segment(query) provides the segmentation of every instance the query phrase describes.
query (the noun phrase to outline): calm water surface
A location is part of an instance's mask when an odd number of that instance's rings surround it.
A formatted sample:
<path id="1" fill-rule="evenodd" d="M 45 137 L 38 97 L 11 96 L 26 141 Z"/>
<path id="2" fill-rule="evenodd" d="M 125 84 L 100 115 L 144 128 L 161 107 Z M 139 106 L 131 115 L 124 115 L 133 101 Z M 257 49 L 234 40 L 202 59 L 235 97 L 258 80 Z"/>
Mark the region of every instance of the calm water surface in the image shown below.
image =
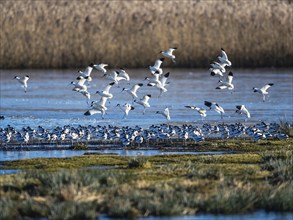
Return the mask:
<path id="1" fill-rule="evenodd" d="M 224 119 L 226 123 L 244 120 L 244 116 L 235 115 L 235 105 L 245 104 L 251 114 L 251 119 L 246 123 L 252 123 L 262 120 L 266 122 L 276 122 L 283 120 L 292 122 L 293 78 L 292 69 L 276 69 L 234 70 L 234 78 L 235 92 L 214 89 L 218 84 L 218 77 L 212 77 L 207 70 L 193 69 L 166 69 L 165 72 L 170 71 L 168 91 L 158 98 L 159 91 L 155 87 L 144 86 L 148 83 L 143 78 L 151 76 L 147 69 L 131 69 L 127 71 L 131 78 L 130 83 L 123 81 L 111 89 L 114 96 L 107 105 L 108 109 L 104 120 L 101 119 L 101 115 L 84 116 L 83 114 L 90 108 L 84 96 L 79 93 L 72 91 L 73 86 L 69 85 L 78 75 L 76 70 L 0 70 L 1 78 L 0 82 L 1 88 L 1 114 L 6 118 L 0 121 L 0 128 L 10 125 L 19 128 L 26 126 L 36 127 L 40 125 L 49 128 L 66 125 L 103 125 L 132 126 L 139 125 L 146 128 L 152 124 L 166 123 L 165 118 L 155 112 L 169 106 L 171 117 L 171 123 L 175 124 L 190 123 L 203 123 L 197 113 L 183 106 L 188 105 L 195 105 L 204 108 L 204 101 L 216 101 L 225 109 L 226 113 Z M 151 107 L 146 110 L 146 115 L 142 114 L 143 108 L 135 103 L 135 110 L 131 111 L 127 119 L 122 120 L 123 112 L 115 105 L 133 102 L 131 96 L 125 92 L 121 92 L 123 87 L 128 88 L 134 84 L 140 82 L 145 84 L 138 92 L 139 98 L 148 93 L 152 95 L 150 102 Z M 92 76 L 93 80 L 88 89 L 91 94 L 91 101 L 100 99 L 99 95 L 94 93 L 98 90 L 102 90 L 110 82 L 102 76 L 101 72 L 93 71 Z M 261 87 L 268 83 L 275 83 L 269 90 L 270 96 L 266 102 L 262 102 L 262 96 L 253 92 L 252 87 Z M 24 93 L 19 83 L 13 79 L 15 75 L 29 75 L 28 92 Z M 204 122 L 220 122 L 219 114 L 210 110 Z"/>
<path id="2" fill-rule="evenodd" d="M 0 162 L 3 161 L 8 161 L 25 159 L 38 158 L 63 158 L 67 157 L 80 156 L 84 154 L 84 153 L 93 152 L 101 153 L 106 154 L 111 154 L 113 153 L 117 155 L 124 156 L 152 156 L 156 155 L 177 154 L 198 154 L 196 155 L 207 154 L 213 155 L 220 154 L 225 154 L 234 153 L 232 152 L 177 152 L 169 152 L 157 150 L 116 150 L 106 149 L 108 150 L 43 150 L 21 151 L 0 151 Z"/>

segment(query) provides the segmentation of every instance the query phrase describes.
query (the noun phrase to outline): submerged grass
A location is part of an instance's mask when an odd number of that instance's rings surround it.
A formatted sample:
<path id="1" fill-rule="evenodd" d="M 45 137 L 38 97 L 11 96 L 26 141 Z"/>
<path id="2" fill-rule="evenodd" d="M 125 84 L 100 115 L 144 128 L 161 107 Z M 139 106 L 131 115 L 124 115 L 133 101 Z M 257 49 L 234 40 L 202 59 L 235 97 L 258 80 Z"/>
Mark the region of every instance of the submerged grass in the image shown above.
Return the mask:
<path id="1" fill-rule="evenodd" d="M 292 180 L 293 148 L 292 143 L 283 148 L 279 141 L 266 142 L 267 151 L 260 151 L 264 145 L 253 145 L 255 149 L 238 154 L 224 155 L 168 155 L 144 157 L 144 156 L 131 158 L 122 156 L 100 155 L 83 156 L 70 158 L 50 159 L 34 159 L 8 162 L 4 162 L 4 168 L 20 168 L 25 171 L 16 174 L 0 176 L 0 219 L 14 219 L 27 217 L 34 218 L 48 217 L 54 219 L 60 219 L 60 217 L 67 219 L 95 219 L 102 213 L 114 217 L 135 218 L 139 216 L 156 216 L 187 215 L 200 213 L 223 213 L 227 214 L 248 212 L 263 209 L 271 211 L 293 212 L 292 195 Z M 115 167 L 108 169 L 99 169 L 85 168 L 94 165 L 110 165 Z"/>
<path id="2" fill-rule="evenodd" d="M 293 22 L 293 5 L 291 0 L 270 0 L 232 1 L 217 0 L 203 1 L 199 0 L 171 1 L 95 1 L 91 0 L 73 1 L 45 0 L 41 1 L 29 0 L 1 0 L 0 4 L 1 12 L 1 32 L 0 39 L 1 43 L 0 64 L 1 68 L 69 68 L 84 67 L 93 62 L 100 62 L 109 63 L 111 67 L 146 67 L 153 64 L 154 60 L 159 57 L 159 51 L 172 47 L 178 47 L 177 55 L 177 67 L 208 67 L 209 63 L 218 56 L 221 46 L 226 50 L 234 67 L 255 67 L 292 66 L 293 52 L 292 44 Z M 171 61 L 164 62 L 164 66 L 171 66 Z"/>

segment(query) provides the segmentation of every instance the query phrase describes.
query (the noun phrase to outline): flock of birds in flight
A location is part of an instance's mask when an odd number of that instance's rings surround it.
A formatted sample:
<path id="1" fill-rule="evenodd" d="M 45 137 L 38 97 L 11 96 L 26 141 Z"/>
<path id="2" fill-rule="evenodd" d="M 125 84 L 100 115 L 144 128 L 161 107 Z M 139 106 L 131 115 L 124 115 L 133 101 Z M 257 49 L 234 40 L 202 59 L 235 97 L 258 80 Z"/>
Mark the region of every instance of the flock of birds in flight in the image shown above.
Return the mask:
<path id="1" fill-rule="evenodd" d="M 83 114 L 88 116 L 100 113 L 103 120 L 108 107 L 107 106 L 107 101 L 113 98 L 114 95 L 110 92 L 111 88 L 122 81 L 126 81 L 130 82 L 130 76 L 122 67 L 118 70 L 113 70 L 110 74 L 107 69 L 108 64 L 100 63 L 102 64 L 95 64 L 91 63 L 84 71 L 78 71 L 79 75 L 76 80 L 69 83 L 74 86 L 72 90 L 81 94 L 86 98 L 88 104 L 90 104 L 90 108 Z M 150 76 L 144 79 L 148 81 L 147 86 L 155 88 L 159 90 L 159 98 L 167 91 L 167 89 L 169 82 L 167 82 L 170 72 L 164 73 L 161 66 L 165 59 L 169 59 L 176 64 L 174 52 L 177 48 L 169 48 L 167 51 L 159 51 L 164 57 L 156 60 L 153 66 L 149 66 Z M 217 57 L 218 60 L 211 63 L 209 68 L 211 76 L 219 76 L 219 84 L 215 89 L 223 90 L 225 89 L 233 91 L 234 87 L 233 80 L 233 74 L 230 70 L 225 80 L 223 79 L 226 72 L 226 67 L 231 67 L 232 64 L 223 48 L 221 48 L 221 54 Z M 127 117 L 130 111 L 135 109 L 135 104 L 142 106 L 144 108 L 143 113 L 145 113 L 146 109 L 150 107 L 149 99 L 152 97 L 151 94 L 146 94 L 141 98 L 139 98 L 137 92 L 143 85 L 143 83 L 137 83 L 128 88 L 123 88 L 122 92 L 128 93 L 132 98 L 132 103 L 118 104 L 117 105 L 124 113 L 123 119 Z M 88 90 L 88 86 L 92 80 L 91 74 L 93 69 L 102 72 L 104 77 L 110 81 L 108 85 L 103 90 L 95 91 L 100 97 L 99 101 L 91 101 L 91 95 Z M 207 110 L 213 110 L 220 114 L 222 120 L 225 110 L 217 102 L 204 101 L 204 105 L 208 108 L 207 109 L 192 105 L 187 105 L 184 107 L 197 111 L 202 119 L 207 116 Z M 268 93 L 268 89 L 275 84 L 270 83 L 260 88 L 253 88 L 253 91 L 262 95 L 264 102 Z M 29 76 L 27 75 L 23 77 L 15 76 L 15 79 L 21 84 L 24 89 L 24 92 L 27 92 Z M 235 112 L 246 116 L 248 118 L 252 117 L 245 105 L 237 105 Z M 157 114 L 161 114 L 169 121 L 171 118 L 169 109 L 167 106 L 164 110 L 156 111 Z"/>
<path id="2" fill-rule="evenodd" d="M 222 138 L 231 138 L 247 136 L 256 141 L 260 139 L 275 138 L 288 138 L 288 135 L 279 132 L 279 127 L 276 123 L 268 124 L 262 122 L 253 126 L 247 126 L 240 123 L 230 124 L 221 124 L 212 126 L 211 124 L 205 123 L 201 127 L 190 125 L 185 125 L 179 126 L 167 124 L 153 125 L 147 129 L 143 129 L 138 126 L 131 128 L 127 126 L 120 128 L 111 125 L 107 126 L 81 126 L 75 127 L 67 125 L 60 127 L 58 126 L 51 131 L 39 126 L 36 130 L 28 126 L 17 132 L 13 127 L 9 126 L 4 129 L 0 128 L 0 142 L 4 144 L 14 140 L 21 144 L 36 140 L 42 142 L 82 141 L 107 140 L 114 141 L 119 140 L 124 147 L 134 143 L 139 145 L 143 143 L 147 143 L 151 140 L 160 140 L 171 141 L 177 139 L 185 141 L 190 140 L 197 142 L 205 140 L 205 137 L 212 137 L 216 134 Z M 81 94 L 85 97 L 90 108 L 85 111 L 84 115 L 88 116 L 100 113 L 103 119 L 108 108 L 107 104 L 114 96 L 111 92 L 111 88 L 118 85 L 122 81 L 126 81 L 130 86 L 130 75 L 122 68 L 110 72 L 106 69 L 109 65 L 101 63 L 102 64 L 91 64 L 83 71 L 79 71 L 79 76 L 69 84 L 73 86 L 73 91 Z M 148 81 L 147 86 L 158 89 L 160 98 L 166 92 L 169 84 L 168 80 L 170 72 L 164 73 L 161 66 L 165 59 L 169 59 L 176 64 L 174 52 L 177 48 L 172 48 L 160 52 L 164 57 L 156 60 L 153 66 L 149 66 L 150 75 L 143 80 Z M 225 89 L 233 91 L 234 87 L 233 80 L 233 74 L 230 70 L 225 80 L 223 79 L 226 72 L 226 67 L 231 67 L 232 64 L 223 48 L 221 53 L 218 57 L 218 61 L 211 62 L 209 70 L 212 77 L 218 76 L 219 78 L 217 89 L 221 90 Z M 140 99 L 137 92 L 143 86 L 143 83 L 135 83 L 129 88 L 123 88 L 121 92 L 128 93 L 132 99 L 132 103 L 116 104 L 124 113 L 123 119 L 127 117 L 130 111 L 134 110 L 136 105 L 143 106 L 143 115 L 150 106 L 149 100 L 153 97 L 147 93 Z M 91 74 L 94 69 L 101 72 L 109 82 L 105 88 L 96 92 L 101 98 L 97 101 L 91 101 L 91 95 L 88 90 L 88 86 L 92 80 Z M 207 116 L 207 111 L 213 110 L 220 114 L 222 119 L 225 111 L 218 103 L 209 101 L 204 101 L 204 105 L 208 108 L 202 108 L 192 105 L 185 105 L 186 108 L 194 110 L 201 116 L 202 120 Z M 270 83 L 260 88 L 253 88 L 254 93 L 261 93 L 264 102 L 268 93 L 268 89 L 275 84 Z M 252 117 L 245 105 L 237 105 L 235 113 L 245 115 L 246 119 Z M 20 77 L 16 75 L 15 79 L 23 86 L 25 93 L 27 91 L 29 76 Z M 155 112 L 164 116 L 168 121 L 171 119 L 168 107 L 164 109 Z"/>

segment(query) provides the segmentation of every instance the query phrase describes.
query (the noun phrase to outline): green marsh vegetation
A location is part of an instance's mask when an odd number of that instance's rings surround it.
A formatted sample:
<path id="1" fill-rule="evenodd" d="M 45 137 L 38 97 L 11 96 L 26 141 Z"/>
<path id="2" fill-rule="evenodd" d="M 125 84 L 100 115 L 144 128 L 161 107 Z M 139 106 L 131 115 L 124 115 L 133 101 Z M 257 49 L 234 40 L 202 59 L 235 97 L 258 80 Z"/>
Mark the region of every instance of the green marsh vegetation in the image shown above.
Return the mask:
<path id="1" fill-rule="evenodd" d="M 175 54 L 178 58 L 176 67 L 208 67 L 210 62 L 218 56 L 221 46 L 225 49 L 233 63 L 233 67 L 292 67 L 293 53 L 292 41 L 293 25 L 293 5 L 291 0 L 270 0 L 230 1 L 218 0 L 203 1 L 199 0 L 171 1 L 96 1 L 90 0 L 74 1 L 45 0 L 41 1 L 29 0 L 17 1 L 1 0 L 0 4 L 1 12 L 1 43 L 0 64 L 2 68 L 71 68 L 84 67 L 93 62 L 100 62 L 109 63 L 111 68 L 124 67 L 146 67 L 153 64 L 154 60 L 159 57 L 159 51 L 172 47 L 179 47 Z M 169 62 L 165 62 L 163 66 L 174 66 Z"/>
<path id="2" fill-rule="evenodd" d="M 94 219 L 102 213 L 115 217 L 135 218 L 139 216 L 186 215 L 201 213 L 222 213 L 226 214 L 251 212 L 259 209 L 283 212 L 293 212 L 293 189 L 292 185 L 293 177 L 293 153 L 292 138 L 285 140 L 261 141 L 257 143 L 246 140 L 242 142 L 244 146 L 239 145 L 238 154 L 208 155 L 168 155 L 144 157 L 129 157 L 109 155 L 88 155 L 77 157 L 58 159 L 32 159 L 7 162 L 3 163 L 5 169 L 22 169 L 22 172 L 11 175 L 0 175 L 0 219 L 15 219 L 20 217 L 48 217 L 54 219 Z M 226 143 L 227 150 L 234 149 L 235 141 L 229 139 Z M 215 142 L 210 142 L 212 149 Z M 204 147 L 208 150 L 208 144 Z M 219 146 L 223 144 L 220 140 Z"/>

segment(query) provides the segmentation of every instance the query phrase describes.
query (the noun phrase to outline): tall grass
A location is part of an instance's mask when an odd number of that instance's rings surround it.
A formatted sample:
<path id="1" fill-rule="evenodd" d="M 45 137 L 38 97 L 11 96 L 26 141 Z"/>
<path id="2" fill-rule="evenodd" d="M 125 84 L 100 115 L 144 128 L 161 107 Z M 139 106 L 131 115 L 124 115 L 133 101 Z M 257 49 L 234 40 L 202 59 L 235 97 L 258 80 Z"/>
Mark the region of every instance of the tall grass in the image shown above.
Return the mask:
<path id="1" fill-rule="evenodd" d="M 172 47 L 178 47 L 177 55 L 177 67 L 208 67 L 209 63 L 218 56 L 221 46 L 226 50 L 234 66 L 243 67 L 253 67 L 292 66 L 293 54 L 292 40 L 293 26 L 293 1 L 277 0 L 226 1 L 222 0 L 194 1 L 189 0 L 181 1 L 103 1 L 85 0 L 81 1 L 49 0 L 38 1 L 34 0 L 1 0 L 0 4 L 1 12 L 1 45 L 0 68 L 63 68 L 85 66 L 92 62 L 103 62 L 108 63 L 113 67 L 145 67 L 153 63 L 155 59 L 159 57 L 159 51 Z M 171 62 L 166 62 L 164 66 L 171 66 Z"/>

